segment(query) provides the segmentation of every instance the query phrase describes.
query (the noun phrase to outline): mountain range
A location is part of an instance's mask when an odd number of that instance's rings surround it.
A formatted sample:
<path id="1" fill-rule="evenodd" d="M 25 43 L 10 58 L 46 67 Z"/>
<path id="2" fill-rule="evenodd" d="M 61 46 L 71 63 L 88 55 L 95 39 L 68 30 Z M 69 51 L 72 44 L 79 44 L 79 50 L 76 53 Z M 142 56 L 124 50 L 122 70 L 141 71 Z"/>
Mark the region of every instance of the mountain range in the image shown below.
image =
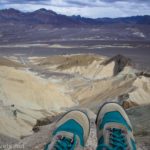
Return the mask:
<path id="1" fill-rule="evenodd" d="M 150 17 L 149 15 L 141 16 L 136 16 L 120 18 L 99 18 L 95 19 L 82 17 L 80 15 L 76 16 L 68 16 L 60 14 L 58 14 L 55 12 L 51 10 L 41 9 L 31 12 L 22 12 L 18 10 L 11 8 L 10 9 L 6 9 L 0 10 L 0 23 L 8 23 L 27 24 L 31 25 L 38 24 L 48 24 L 54 26 L 63 26 L 67 27 L 84 26 L 96 26 L 108 24 L 129 24 L 134 25 L 138 24 L 143 25 L 149 25 L 150 23 Z"/>

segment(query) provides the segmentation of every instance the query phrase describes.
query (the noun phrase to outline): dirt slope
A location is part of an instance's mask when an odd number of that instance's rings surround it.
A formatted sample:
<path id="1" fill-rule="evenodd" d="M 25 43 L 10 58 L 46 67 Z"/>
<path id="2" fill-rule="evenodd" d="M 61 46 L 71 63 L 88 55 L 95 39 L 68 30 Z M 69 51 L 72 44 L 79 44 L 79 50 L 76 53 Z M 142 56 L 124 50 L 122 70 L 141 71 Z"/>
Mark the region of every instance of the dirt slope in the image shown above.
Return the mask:
<path id="1" fill-rule="evenodd" d="M 25 58 L 25 66 L 20 68 L 16 68 L 13 61 L 8 65 L 0 65 L 0 115 L 1 113 L 0 122 L 0 133 L 5 140 L 6 138 L 3 137 L 11 137 L 17 139 L 29 136 L 29 138 L 24 138 L 25 145 L 29 143 L 32 138 L 39 137 L 35 145 L 30 144 L 33 148 L 36 144 L 40 144 L 39 140 L 48 130 L 50 126 L 41 128 L 41 132 L 34 134 L 33 131 L 33 127 L 37 124 L 37 120 L 41 120 L 44 118 L 50 118 L 63 112 L 71 108 L 78 108 L 82 107 L 87 109 L 96 113 L 100 105 L 107 101 L 116 101 L 123 105 L 126 108 L 134 107 L 137 106 L 142 107 L 150 104 L 150 80 L 149 76 L 145 76 L 139 71 L 134 69 L 129 59 L 123 56 L 118 55 L 110 59 L 102 56 L 96 55 L 82 55 L 52 56 L 48 57 Z M 95 114 L 92 115 L 92 120 L 94 120 Z M 135 125 L 134 116 L 131 116 Z M 93 126 L 91 131 L 95 132 Z M 22 64 L 17 62 L 18 66 Z M 45 124 L 47 122 L 39 122 Z M 137 112 L 142 110 L 137 109 Z M 150 118 L 146 116 L 148 120 Z"/>

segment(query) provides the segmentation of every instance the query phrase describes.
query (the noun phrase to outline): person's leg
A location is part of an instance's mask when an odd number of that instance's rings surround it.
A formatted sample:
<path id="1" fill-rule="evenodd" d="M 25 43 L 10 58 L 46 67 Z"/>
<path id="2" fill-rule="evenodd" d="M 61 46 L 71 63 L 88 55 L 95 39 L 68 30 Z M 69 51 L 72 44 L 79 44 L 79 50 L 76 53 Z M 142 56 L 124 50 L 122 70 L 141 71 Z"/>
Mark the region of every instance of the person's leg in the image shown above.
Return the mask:
<path id="1" fill-rule="evenodd" d="M 109 150 L 136 150 L 135 140 L 134 140 L 132 127 L 128 117 L 124 110 L 121 106 L 116 103 L 105 103 L 100 109 L 98 113 L 96 121 L 97 131 L 97 135 L 98 143 L 97 150 L 104 150 L 102 149 Z"/>
<path id="2" fill-rule="evenodd" d="M 53 131 L 52 136 L 49 143 L 45 146 L 45 150 L 76 150 L 83 149 L 88 138 L 90 130 L 90 123 L 89 119 L 87 115 L 81 111 L 77 110 L 72 110 L 74 111 L 67 112 L 62 118 L 57 121 L 55 130 Z"/>

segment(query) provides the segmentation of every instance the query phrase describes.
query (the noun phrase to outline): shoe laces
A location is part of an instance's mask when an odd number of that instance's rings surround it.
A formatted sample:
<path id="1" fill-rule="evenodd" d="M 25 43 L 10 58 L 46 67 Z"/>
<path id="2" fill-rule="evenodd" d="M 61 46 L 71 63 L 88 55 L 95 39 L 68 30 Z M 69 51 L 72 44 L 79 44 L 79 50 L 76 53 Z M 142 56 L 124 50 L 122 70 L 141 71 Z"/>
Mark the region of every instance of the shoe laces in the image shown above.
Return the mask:
<path id="1" fill-rule="evenodd" d="M 115 128 L 110 128 L 108 129 L 110 132 L 109 141 L 109 145 L 105 144 L 100 145 L 98 148 L 98 150 L 104 149 L 105 148 L 107 150 L 126 150 L 128 146 L 126 141 L 125 132 L 123 130 Z"/>
<path id="2" fill-rule="evenodd" d="M 60 135 L 58 137 L 57 135 L 57 140 L 55 144 L 54 145 L 54 150 L 74 150 L 77 143 L 77 140 L 75 134 L 72 139 L 70 138 L 64 137 Z"/>

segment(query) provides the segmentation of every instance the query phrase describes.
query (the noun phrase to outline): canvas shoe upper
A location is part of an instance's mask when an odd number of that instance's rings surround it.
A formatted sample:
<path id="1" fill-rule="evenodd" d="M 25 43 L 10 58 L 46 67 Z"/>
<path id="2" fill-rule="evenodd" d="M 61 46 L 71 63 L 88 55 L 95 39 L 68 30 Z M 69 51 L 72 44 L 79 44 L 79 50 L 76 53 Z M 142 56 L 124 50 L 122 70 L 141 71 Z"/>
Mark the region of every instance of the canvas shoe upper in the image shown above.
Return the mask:
<path id="1" fill-rule="evenodd" d="M 52 138 L 50 142 L 46 145 L 45 150 L 76 150 L 83 149 L 88 138 L 89 133 L 90 129 L 90 124 L 89 119 L 86 114 L 82 112 L 77 110 L 72 110 L 74 111 L 67 112 L 62 118 L 57 121 L 55 129 L 52 134 Z"/>
<path id="2" fill-rule="evenodd" d="M 97 128 L 97 132 L 98 144 L 97 150 L 101 150 L 105 149 L 112 150 L 136 150 L 135 140 L 134 140 L 132 127 L 128 117 L 124 110 L 121 106 L 116 103 L 106 103 L 108 104 L 104 104 L 99 111 L 96 121 Z"/>

